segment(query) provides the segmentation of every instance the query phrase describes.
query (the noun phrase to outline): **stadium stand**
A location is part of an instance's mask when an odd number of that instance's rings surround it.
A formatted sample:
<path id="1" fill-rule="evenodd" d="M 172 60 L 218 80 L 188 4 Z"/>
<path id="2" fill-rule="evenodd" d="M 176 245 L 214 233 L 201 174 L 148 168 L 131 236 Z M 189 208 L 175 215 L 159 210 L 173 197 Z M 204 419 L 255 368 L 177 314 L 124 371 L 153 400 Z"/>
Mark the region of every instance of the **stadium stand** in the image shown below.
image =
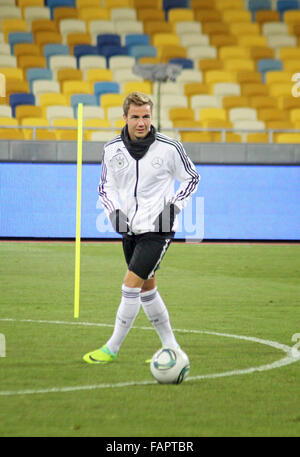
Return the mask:
<path id="1" fill-rule="evenodd" d="M 102 136 L 96 128 L 122 126 L 121 100 L 129 91 L 139 89 L 156 98 L 158 87 L 134 73 L 132 69 L 135 63 L 169 63 L 180 65 L 182 69 L 176 81 L 164 83 L 161 87 L 161 103 L 165 124 L 180 131 L 179 127 L 202 128 L 199 132 L 181 132 L 179 137 L 195 141 L 220 141 L 223 137 L 207 130 L 215 127 L 221 130 L 243 128 L 258 131 L 235 136 L 227 134 L 227 141 L 269 141 L 267 129 L 285 126 L 298 131 L 300 119 L 295 115 L 300 106 L 299 98 L 292 95 L 292 75 L 298 72 L 300 53 L 300 15 L 299 2 L 295 0 L 228 0 L 224 1 L 190 0 L 42 0 L 12 0 L 9 5 L 1 5 L 0 71 L 6 78 L 6 97 L 0 98 L 1 137 L 47 138 L 74 139 L 74 134 L 64 129 L 59 135 L 59 127 L 75 127 L 78 102 L 93 111 L 91 130 L 84 137 L 88 141 Z M 69 125 L 53 124 L 53 109 L 56 105 L 58 118 L 72 119 Z M 31 119 L 34 129 L 30 129 L 26 118 Z M 44 127 L 37 136 L 38 127 Z M 95 121 L 101 113 L 100 122 Z M 7 132 L 3 123 L 7 121 Z"/>

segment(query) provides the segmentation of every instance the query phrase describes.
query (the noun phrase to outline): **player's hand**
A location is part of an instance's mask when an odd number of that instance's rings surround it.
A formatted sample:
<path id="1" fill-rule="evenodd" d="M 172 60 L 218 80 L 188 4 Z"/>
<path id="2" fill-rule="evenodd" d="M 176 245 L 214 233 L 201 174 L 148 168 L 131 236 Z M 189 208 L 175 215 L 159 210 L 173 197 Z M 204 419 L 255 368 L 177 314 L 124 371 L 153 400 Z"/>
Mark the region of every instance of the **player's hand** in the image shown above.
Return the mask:
<path id="1" fill-rule="evenodd" d="M 111 223 L 116 232 L 120 234 L 123 234 L 128 232 L 128 219 L 126 215 L 119 209 L 117 209 L 110 214 L 109 217 Z"/>
<path id="2" fill-rule="evenodd" d="M 176 205 L 168 203 L 169 204 L 166 204 L 163 210 L 158 216 L 154 222 L 155 230 L 155 231 L 160 233 L 171 232 L 173 227 L 174 221 L 176 216 L 180 211 L 176 206 Z"/>

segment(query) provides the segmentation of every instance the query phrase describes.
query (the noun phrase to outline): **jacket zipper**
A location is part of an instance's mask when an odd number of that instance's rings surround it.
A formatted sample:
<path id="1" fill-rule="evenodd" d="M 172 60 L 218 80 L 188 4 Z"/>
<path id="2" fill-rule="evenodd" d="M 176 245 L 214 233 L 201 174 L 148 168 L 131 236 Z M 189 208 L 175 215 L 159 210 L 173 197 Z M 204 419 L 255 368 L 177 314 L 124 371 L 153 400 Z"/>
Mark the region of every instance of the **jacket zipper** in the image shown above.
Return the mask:
<path id="1" fill-rule="evenodd" d="M 136 201 L 136 205 L 135 212 L 132 218 L 130 223 L 130 227 L 132 228 L 132 224 L 135 217 L 137 213 L 138 209 L 137 189 L 139 176 L 139 162 L 140 161 L 136 160 L 136 181 L 134 191 L 134 196 Z"/>

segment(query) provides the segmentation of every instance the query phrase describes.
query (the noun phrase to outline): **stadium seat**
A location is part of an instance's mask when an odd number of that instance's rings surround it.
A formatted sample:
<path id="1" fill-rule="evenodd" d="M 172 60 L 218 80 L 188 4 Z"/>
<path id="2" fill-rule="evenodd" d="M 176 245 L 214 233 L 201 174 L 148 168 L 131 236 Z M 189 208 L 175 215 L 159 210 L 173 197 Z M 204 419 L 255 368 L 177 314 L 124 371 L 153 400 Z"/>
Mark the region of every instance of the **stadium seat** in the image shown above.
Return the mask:
<path id="1" fill-rule="evenodd" d="M 69 118 L 73 119 L 74 117 L 74 113 L 73 108 L 69 106 L 55 105 L 48 105 L 50 106 L 46 106 L 44 112 L 45 110 L 46 117 L 49 121 L 51 126 L 52 124 L 53 126 L 53 121 L 54 119 L 65 118 Z"/>
<path id="2" fill-rule="evenodd" d="M 150 45 L 150 39 L 149 35 L 142 33 L 137 33 L 139 34 L 134 33 L 132 34 L 127 34 L 125 37 L 125 47 L 126 45 L 129 50 L 131 46 L 140 45 Z"/>
<path id="3" fill-rule="evenodd" d="M 13 126 L 17 127 L 18 125 L 18 120 L 14 118 L 10 117 L 2 116 L 0 118 L 0 124 L 1 128 L 4 126 Z"/>
<path id="4" fill-rule="evenodd" d="M 35 98 L 33 94 L 29 93 L 16 93 L 10 95 L 9 100 L 12 110 L 12 114 L 15 118 L 15 112 L 16 106 L 21 105 L 34 105 L 35 103 Z"/>
<path id="5" fill-rule="evenodd" d="M 272 10 L 260 10 L 255 12 L 255 21 L 260 25 L 261 25 L 267 22 L 276 22 L 280 21 L 280 15 L 278 11 Z"/>
<path id="6" fill-rule="evenodd" d="M 19 18 L 5 18 L 7 19 L 2 19 L 1 24 L 1 29 L 4 35 L 5 41 L 8 41 L 8 37 L 10 33 L 23 32 L 29 33 L 28 32 L 28 24 L 26 20 Z"/>
<path id="7" fill-rule="evenodd" d="M 269 90 L 268 92 L 270 96 L 276 97 L 283 96 L 287 96 L 291 94 L 292 92 L 292 88 L 294 83 L 290 82 L 288 83 L 273 83 L 268 86 Z"/>
<path id="8" fill-rule="evenodd" d="M 70 55 L 71 56 L 61 55 L 54 55 L 49 58 L 49 67 L 53 74 L 54 79 L 56 79 L 57 71 L 60 69 L 64 69 L 68 68 L 77 69 L 77 62 L 75 57 Z"/>
<path id="9" fill-rule="evenodd" d="M 135 64 L 135 58 L 132 56 L 123 55 L 121 56 L 111 56 L 109 62 L 109 68 L 112 72 L 113 71 L 124 68 L 125 69 L 132 69 Z"/>
<path id="10" fill-rule="evenodd" d="M 207 84 L 212 84 L 220 82 L 236 82 L 236 77 L 234 72 L 227 71 L 223 70 L 208 70 L 210 71 L 206 71 L 204 79 Z"/>
<path id="11" fill-rule="evenodd" d="M 276 109 L 277 107 L 277 102 L 276 97 L 264 96 L 254 96 L 249 99 L 249 106 L 250 106 L 257 109 L 261 109 L 272 108 Z"/>
<path id="12" fill-rule="evenodd" d="M 136 46 L 131 46 L 128 51 L 129 55 L 134 57 L 138 63 L 140 58 L 147 57 L 157 57 L 157 48 L 151 45 L 134 45 Z"/>
<path id="13" fill-rule="evenodd" d="M 249 143 L 268 143 L 269 141 L 269 133 L 262 133 L 258 132 L 256 133 L 248 133 L 246 136 L 246 142 Z"/>
<path id="14" fill-rule="evenodd" d="M 95 106 L 83 105 L 83 119 L 99 119 L 104 118 L 104 112 L 103 108 L 99 106 Z M 75 115 L 77 114 L 76 112 Z"/>
<path id="15" fill-rule="evenodd" d="M 268 88 L 265 84 L 259 83 L 242 83 L 241 86 L 241 94 L 249 97 L 256 96 L 261 96 L 270 95 L 269 92 Z"/>
<path id="16" fill-rule="evenodd" d="M 89 21 L 96 20 L 108 20 L 110 19 L 110 15 L 109 10 L 108 10 L 104 8 L 99 8 L 99 2 L 93 7 L 89 6 L 81 8 L 78 9 L 78 18 L 88 23 Z"/>
<path id="17" fill-rule="evenodd" d="M 170 64 L 180 65 L 183 69 L 194 69 L 194 62 L 192 59 L 184 58 L 176 57 L 178 58 L 171 58 L 169 61 Z"/>
<path id="18" fill-rule="evenodd" d="M 181 141 L 184 142 L 192 142 L 209 143 L 213 142 L 213 134 L 210 132 L 203 132 L 181 131 L 180 133 Z"/>
<path id="19" fill-rule="evenodd" d="M 50 69 L 46 68 L 28 68 L 26 74 L 26 78 L 30 85 L 31 91 L 32 89 L 33 80 L 34 81 L 43 79 L 52 80 L 52 73 Z"/>
<path id="20" fill-rule="evenodd" d="M 279 82 L 286 83 L 290 82 L 292 79 L 292 73 L 281 70 L 279 71 L 269 71 L 265 73 L 265 81 L 266 85 L 268 85 Z"/>
<path id="21" fill-rule="evenodd" d="M 125 68 L 123 69 L 118 69 L 113 72 L 114 80 L 121 84 L 128 81 L 143 81 L 143 78 L 135 73 L 130 69 Z"/>
<path id="22" fill-rule="evenodd" d="M 50 19 L 51 14 L 50 13 L 50 9 L 46 6 L 42 5 L 40 6 L 29 6 L 23 9 L 23 14 L 26 21 L 27 21 L 30 25 L 33 20 L 38 19 Z"/>
<path id="23" fill-rule="evenodd" d="M 227 110 L 232 109 L 230 108 L 247 107 L 249 106 L 249 98 L 244 96 L 225 96 L 223 97 L 222 98 L 222 107 Z"/>
<path id="24" fill-rule="evenodd" d="M 33 43 L 33 34 L 30 32 L 13 32 L 8 34 L 8 43 L 10 44 L 12 52 L 13 52 L 14 49 L 14 45 L 18 43 Z"/>
<path id="25" fill-rule="evenodd" d="M 72 18 L 77 19 L 78 17 L 78 9 L 70 6 L 56 6 L 54 10 L 53 11 L 53 19 L 52 17 L 53 22 L 56 26 L 58 28 L 60 21 L 64 19 L 70 19 Z"/>
<path id="26" fill-rule="evenodd" d="M 240 96 L 241 94 L 241 87 L 239 83 L 227 82 L 221 82 L 213 84 L 213 94 L 223 97 L 224 96 L 230 96 L 228 95 L 235 96 Z"/>
<path id="27" fill-rule="evenodd" d="M 43 93 L 52 93 L 50 92 L 56 93 L 60 93 L 60 86 L 59 82 L 52 80 L 34 80 L 32 84 L 32 91 L 36 98 L 36 102 L 39 106 L 40 95 Z"/>
<path id="28" fill-rule="evenodd" d="M 3 140 L 12 140 L 21 141 L 25 140 L 24 132 L 23 131 L 19 129 L 15 129 L 11 128 L 7 129 L 0 128 L 0 138 Z"/>
<path id="29" fill-rule="evenodd" d="M 38 117 L 26 117 L 28 118 L 23 118 L 21 122 L 23 132 L 26 140 L 29 140 L 36 139 L 36 132 L 41 129 L 37 128 L 40 127 L 49 127 L 49 122 L 46 118 Z M 29 128 L 32 127 L 34 128 Z"/>
<path id="30" fill-rule="evenodd" d="M 87 55 L 91 56 L 92 55 L 98 55 L 98 48 L 95 46 L 88 44 L 76 44 L 78 45 L 74 45 L 73 51 L 73 55 L 76 57 L 78 62 L 79 62 L 80 57 Z"/>
<path id="31" fill-rule="evenodd" d="M 118 107 L 122 107 L 123 105 L 124 100 L 124 96 L 118 93 L 101 93 L 99 97 L 100 101 L 100 105 L 104 110 L 105 114 L 107 114 L 107 110 L 108 108 L 117 106 Z"/>
<path id="32" fill-rule="evenodd" d="M 267 36 L 267 45 L 272 48 L 276 50 L 282 47 L 297 47 L 297 38 L 296 36 L 277 34 L 279 35 L 271 35 Z"/>
<path id="33" fill-rule="evenodd" d="M 206 45 L 208 46 L 190 46 L 187 51 L 187 57 L 193 60 L 197 59 L 216 58 L 217 58 L 217 50 L 215 46 L 211 45 Z"/>
<path id="34" fill-rule="evenodd" d="M 65 95 L 61 93 L 42 93 L 40 96 L 40 106 L 46 108 L 49 106 L 57 105 L 64 106 L 62 105 L 67 106 L 67 100 Z"/>
<path id="35" fill-rule="evenodd" d="M 266 122 L 269 121 L 285 121 L 287 116 L 287 115 L 284 111 L 279 109 L 280 108 L 262 108 L 257 110 L 257 116 L 258 120 L 261 120 Z"/>
<path id="36" fill-rule="evenodd" d="M 41 107 L 40 106 L 30 105 L 17 105 L 15 111 L 15 115 L 16 119 L 20 122 L 23 118 L 32 118 L 32 117 L 36 118 L 40 118 L 43 116 L 43 112 Z"/>
<path id="37" fill-rule="evenodd" d="M 112 132 L 110 131 L 100 131 L 98 132 L 92 132 L 90 137 L 89 140 L 89 141 L 102 142 L 106 142 L 111 140 L 112 136 Z"/>
<path id="38" fill-rule="evenodd" d="M 4 75 L 6 78 L 6 83 L 10 80 L 17 80 L 22 81 L 23 79 L 23 73 L 22 69 L 13 67 L 4 67 L 0 66 L 0 73 Z"/>
<path id="39" fill-rule="evenodd" d="M 254 60 L 253 60 L 249 58 L 237 58 L 233 59 L 226 59 L 224 62 L 224 70 L 227 71 L 233 72 L 244 71 L 255 71 L 256 68 Z"/>
<path id="40" fill-rule="evenodd" d="M 201 121 L 205 121 L 212 120 L 217 121 L 215 120 L 222 121 L 226 121 L 227 119 L 227 113 L 225 109 L 221 108 L 216 108 L 210 107 L 212 108 L 202 108 L 198 111 L 199 115 L 198 119 Z"/>
<path id="41" fill-rule="evenodd" d="M 108 20 L 94 19 L 96 20 L 92 20 L 88 23 L 87 28 L 91 36 L 92 43 L 93 45 L 97 45 L 97 36 L 100 34 L 115 33 L 116 31 L 115 26 L 113 21 Z"/>
<path id="42" fill-rule="evenodd" d="M 127 22 L 131 21 L 135 21 L 137 20 L 137 16 L 136 9 L 131 7 L 115 7 L 110 9 L 110 17 L 112 21 L 117 21 L 122 20 Z"/>
<path id="43" fill-rule="evenodd" d="M 39 31 L 45 31 L 56 32 L 57 30 L 56 23 L 50 19 L 36 19 L 32 21 L 31 26 L 31 30 L 35 37 L 35 33 Z"/>
<path id="44" fill-rule="evenodd" d="M 7 117 L 11 118 L 12 116 L 12 110 L 10 105 L 0 105 L 0 117 Z"/>
<path id="45" fill-rule="evenodd" d="M 62 43 L 62 36 L 59 32 L 51 31 L 36 31 L 34 35 L 34 42 L 42 49 L 43 49 L 44 45 L 52 43 Z"/>
<path id="46" fill-rule="evenodd" d="M 176 22 L 173 26 L 173 30 L 176 34 L 180 36 L 183 34 L 188 33 L 201 34 L 202 32 L 202 26 L 200 22 L 194 20 L 192 21 L 180 21 Z"/>
<path id="47" fill-rule="evenodd" d="M 44 56 L 40 56 L 34 55 L 33 56 L 27 55 L 23 55 L 18 57 L 18 67 L 22 68 L 25 71 L 30 68 L 47 68 L 47 61 L 45 57 Z"/>
<path id="48" fill-rule="evenodd" d="M 267 22 L 262 25 L 262 33 L 267 36 L 272 35 L 278 35 L 283 34 L 281 35 L 286 35 L 289 33 L 287 24 L 282 22 Z"/>
<path id="49" fill-rule="evenodd" d="M 70 51 L 69 46 L 59 43 L 52 43 L 44 45 L 43 50 L 43 54 L 46 58 L 48 63 L 49 63 L 49 58 L 54 55 L 70 55 Z"/>
<path id="50" fill-rule="evenodd" d="M 21 8 L 17 7 L 14 3 L 13 5 L 1 5 L 1 18 L 3 19 L 8 18 L 12 18 L 21 19 L 22 17 L 22 13 Z"/>
<path id="51" fill-rule="evenodd" d="M 10 56 L 11 54 L 11 49 L 9 45 L 10 44 L 5 43 L 1 43 L 0 41 L 0 54 L 1 56 L 5 55 Z"/>
<path id="52" fill-rule="evenodd" d="M 67 80 L 62 82 L 62 92 L 66 97 L 68 105 L 69 103 L 70 105 L 71 96 L 74 94 L 88 94 L 92 95 L 93 89 L 92 90 L 92 86 L 88 81 L 72 80 Z"/>
<path id="53" fill-rule="evenodd" d="M 77 110 L 77 105 L 80 103 L 84 104 L 82 105 L 87 105 L 94 106 L 98 105 L 97 98 L 94 94 L 75 94 L 71 95 L 70 103 L 73 108 L 76 109 L 76 113 L 75 114 L 76 116 Z"/>
<path id="54" fill-rule="evenodd" d="M 222 107 L 222 103 L 220 97 L 213 95 L 199 94 L 201 95 L 195 95 L 190 98 L 190 107 L 195 110 L 202 108 L 213 107 L 220 108 Z"/>
<path id="55" fill-rule="evenodd" d="M 41 55 L 41 53 L 40 49 L 36 44 L 28 43 L 20 43 L 14 45 L 14 55 L 17 57 L 23 55 L 37 55 L 37 56 Z"/>
<path id="56" fill-rule="evenodd" d="M 192 46 L 205 46 L 209 45 L 209 36 L 207 35 L 200 34 L 196 34 L 193 32 L 189 33 L 187 33 L 180 35 L 180 42 L 181 46 L 187 47 Z"/>
<path id="57" fill-rule="evenodd" d="M 228 117 L 231 122 L 235 122 L 241 120 L 246 120 L 248 121 L 257 120 L 257 113 L 256 109 L 248 107 L 235 107 L 237 108 L 232 108 L 228 110 Z"/>
<path id="58" fill-rule="evenodd" d="M 83 73 L 80 69 L 68 68 L 65 69 L 63 68 L 57 70 L 56 78 L 59 82 L 61 85 L 64 81 L 71 80 L 76 80 L 80 81 L 83 80 Z"/>
<path id="59" fill-rule="evenodd" d="M 17 67 L 17 60 L 15 56 L 13 55 L 0 55 L 0 67 L 13 67 L 13 68 Z"/>
<path id="60" fill-rule="evenodd" d="M 106 58 L 103 56 L 94 56 L 84 55 L 79 58 L 79 68 L 83 71 L 85 71 L 91 69 L 106 69 Z"/>
<path id="61" fill-rule="evenodd" d="M 99 33 L 97 37 L 97 45 L 99 49 L 100 49 L 105 46 L 121 46 L 121 38 L 119 34 L 115 33 Z"/>
<path id="62" fill-rule="evenodd" d="M 264 59 L 274 59 L 275 57 L 275 49 L 271 48 L 267 46 L 266 47 L 262 46 L 258 46 L 260 47 L 256 47 L 248 48 L 250 56 L 256 63 L 257 66 L 257 61 Z"/>
<path id="63" fill-rule="evenodd" d="M 289 10 L 298 10 L 299 8 L 299 4 L 297 0 L 278 0 L 276 8 L 280 15 L 280 19 L 283 20 L 284 18 L 284 13 Z"/>
<path id="64" fill-rule="evenodd" d="M 170 45 L 172 46 L 165 46 L 158 48 L 158 58 L 160 62 L 164 63 L 168 63 L 170 59 L 177 58 L 187 58 L 187 49 L 183 46 L 174 46 Z"/>
<path id="65" fill-rule="evenodd" d="M 125 96 L 132 92 L 137 91 L 144 93 L 149 95 L 152 94 L 152 84 L 148 81 L 135 81 L 133 82 L 129 81 L 124 83 L 123 82 L 122 92 Z"/>
<path id="66" fill-rule="evenodd" d="M 169 119 L 172 121 L 180 121 L 184 120 L 185 121 L 194 121 L 195 119 L 195 113 L 193 109 L 191 108 L 184 108 L 180 107 L 182 108 L 170 108 L 169 111 Z"/>
<path id="67" fill-rule="evenodd" d="M 249 0 L 248 3 L 248 8 L 251 13 L 252 17 L 252 20 L 255 21 L 255 16 L 257 11 L 264 10 L 271 10 L 272 8 L 271 1 L 269 0 Z"/>
<path id="68" fill-rule="evenodd" d="M 93 68 L 85 70 L 85 79 L 90 82 L 92 83 L 103 82 L 109 82 L 113 81 L 113 74 L 111 70 L 110 69 L 102 68 L 97 69 Z"/>
<path id="69" fill-rule="evenodd" d="M 278 134 L 275 139 L 275 142 L 278 143 L 292 143 L 296 144 L 300 143 L 300 134 L 298 133 L 278 133 Z"/>

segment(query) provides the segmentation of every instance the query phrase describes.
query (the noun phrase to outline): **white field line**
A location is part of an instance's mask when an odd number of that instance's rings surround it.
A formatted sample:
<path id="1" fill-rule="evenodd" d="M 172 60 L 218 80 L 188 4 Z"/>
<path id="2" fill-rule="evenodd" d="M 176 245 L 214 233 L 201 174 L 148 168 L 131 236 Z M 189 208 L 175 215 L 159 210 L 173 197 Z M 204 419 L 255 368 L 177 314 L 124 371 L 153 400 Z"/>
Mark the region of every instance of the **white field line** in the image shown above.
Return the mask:
<path id="1" fill-rule="evenodd" d="M 184 382 L 224 377 L 247 374 L 258 372 L 267 371 L 294 363 L 300 360 L 300 352 L 296 348 L 273 341 L 254 337 L 209 331 L 181 329 L 174 329 L 175 332 L 201 334 L 213 335 L 222 337 L 226 337 L 253 342 L 266 345 L 282 351 L 286 354 L 284 357 L 272 363 L 266 364 L 260 366 L 228 371 L 226 372 L 192 376 L 188 377 Z M 117 383 L 107 383 L 90 385 L 63 387 L 57 387 L 41 389 L 29 389 L 12 391 L 0 391 L 0 396 L 24 395 L 69 392 L 88 390 L 111 388 L 119 388 L 135 386 L 156 385 L 156 381 L 144 380 L 146 381 L 132 381 Z M 113 324 L 81 322 L 74 322 L 51 320 L 18 319 L 10 318 L 0 318 L 0 321 L 5 322 L 33 323 L 42 324 L 67 325 L 101 327 L 113 327 Z M 133 328 L 141 330 L 149 330 L 154 331 L 153 327 L 138 327 L 134 326 Z"/>

